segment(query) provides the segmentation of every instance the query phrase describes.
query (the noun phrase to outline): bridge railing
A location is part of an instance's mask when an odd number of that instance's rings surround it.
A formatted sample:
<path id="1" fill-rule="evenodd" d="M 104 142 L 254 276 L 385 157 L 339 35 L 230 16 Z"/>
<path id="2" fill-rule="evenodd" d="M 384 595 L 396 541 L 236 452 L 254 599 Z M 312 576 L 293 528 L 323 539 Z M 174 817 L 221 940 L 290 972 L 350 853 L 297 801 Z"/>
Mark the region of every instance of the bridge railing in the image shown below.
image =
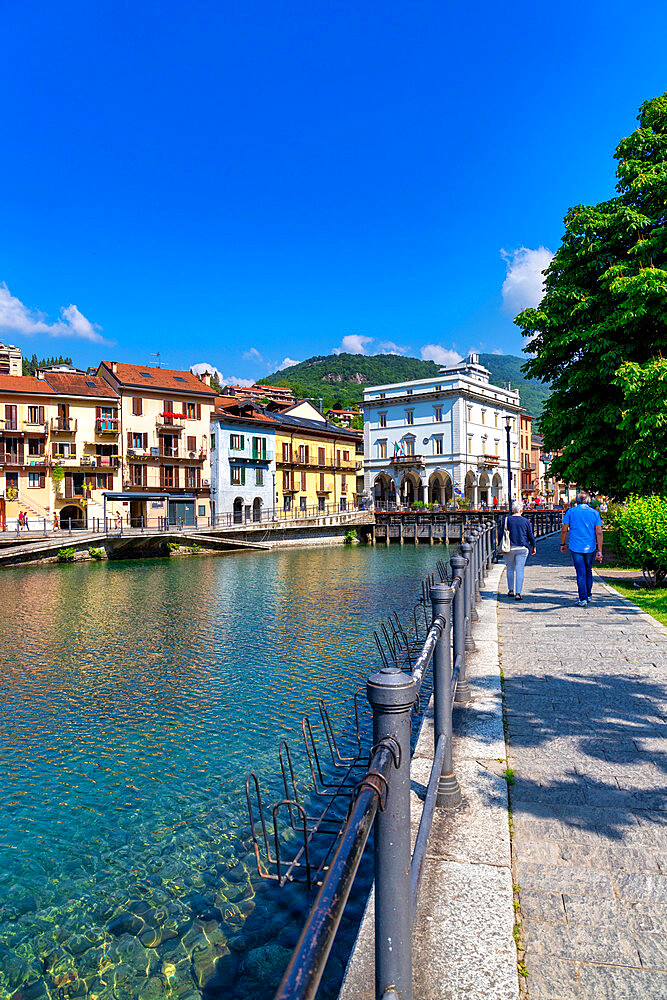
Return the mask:
<path id="1" fill-rule="evenodd" d="M 212 520 L 212 527 L 235 527 L 247 525 L 291 521 L 353 513 L 365 507 L 346 501 L 342 507 L 340 502 L 286 508 L 282 507 L 262 508 L 251 508 L 233 512 L 224 512 L 216 514 Z"/>

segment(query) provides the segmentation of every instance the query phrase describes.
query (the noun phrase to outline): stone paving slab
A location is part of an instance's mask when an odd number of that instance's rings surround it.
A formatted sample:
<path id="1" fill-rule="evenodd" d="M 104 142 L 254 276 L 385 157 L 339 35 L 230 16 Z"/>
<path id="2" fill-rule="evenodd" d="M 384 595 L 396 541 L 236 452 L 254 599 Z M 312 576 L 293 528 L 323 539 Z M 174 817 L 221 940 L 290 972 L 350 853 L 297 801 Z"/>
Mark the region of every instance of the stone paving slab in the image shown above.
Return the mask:
<path id="1" fill-rule="evenodd" d="M 521 990 L 533 1000 L 665 1000 L 667 996 L 667 762 L 665 727 L 667 703 L 667 630 L 596 578 L 592 606 L 577 609 L 574 573 L 569 557 L 561 555 L 557 538 L 540 541 L 537 556 L 528 560 L 522 603 L 509 600 L 500 585 L 499 630 L 505 696 L 509 765 L 516 775 L 510 794 L 513 817 L 512 853 L 513 879 L 519 887 L 525 965 L 528 973 Z"/>

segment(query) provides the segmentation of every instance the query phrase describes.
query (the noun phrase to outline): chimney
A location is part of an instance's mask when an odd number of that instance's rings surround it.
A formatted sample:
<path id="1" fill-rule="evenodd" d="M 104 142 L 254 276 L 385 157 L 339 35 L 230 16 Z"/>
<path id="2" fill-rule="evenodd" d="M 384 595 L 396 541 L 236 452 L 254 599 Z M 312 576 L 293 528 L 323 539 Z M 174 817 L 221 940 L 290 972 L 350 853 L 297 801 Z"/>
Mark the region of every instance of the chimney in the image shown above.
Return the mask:
<path id="1" fill-rule="evenodd" d="M 114 360 L 111 363 L 111 371 L 115 376 L 117 373 L 117 364 Z"/>
<path id="2" fill-rule="evenodd" d="M 211 373 L 207 372 L 200 373 L 200 378 L 209 388 L 211 385 Z"/>

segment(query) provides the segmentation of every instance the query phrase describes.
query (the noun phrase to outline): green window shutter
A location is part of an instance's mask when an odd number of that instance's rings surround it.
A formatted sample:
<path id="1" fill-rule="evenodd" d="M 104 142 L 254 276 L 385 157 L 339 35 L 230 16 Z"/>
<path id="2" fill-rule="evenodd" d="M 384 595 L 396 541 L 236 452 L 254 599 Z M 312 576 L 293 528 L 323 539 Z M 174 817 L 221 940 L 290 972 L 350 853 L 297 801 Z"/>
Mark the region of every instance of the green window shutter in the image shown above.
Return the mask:
<path id="1" fill-rule="evenodd" d="M 240 449 L 243 450 L 244 448 L 244 435 L 241 435 L 240 438 Z"/>
<path id="2" fill-rule="evenodd" d="M 230 449 L 233 449 L 234 445 L 234 435 L 230 434 Z"/>
<path id="3" fill-rule="evenodd" d="M 245 466 L 244 466 L 242 467 L 241 468 L 241 485 L 245 485 Z"/>

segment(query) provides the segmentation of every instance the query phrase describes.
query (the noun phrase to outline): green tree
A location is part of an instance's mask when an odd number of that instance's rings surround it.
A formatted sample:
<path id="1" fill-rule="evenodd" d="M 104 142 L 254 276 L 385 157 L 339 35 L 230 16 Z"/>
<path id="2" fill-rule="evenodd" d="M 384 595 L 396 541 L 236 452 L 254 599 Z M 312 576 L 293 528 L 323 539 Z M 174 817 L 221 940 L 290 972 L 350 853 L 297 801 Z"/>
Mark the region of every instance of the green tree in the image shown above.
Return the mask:
<path id="1" fill-rule="evenodd" d="M 552 383 L 552 390 L 540 421 L 547 449 L 563 449 L 551 466 L 555 475 L 610 495 L 626 495 L 632 488 L 627 479 L 627 455 L 633 433 L 630 421 L 624 421 L 624 382 L 615 375 L 625 361 L 643 365 L 667 350 L 667 93 L 641 105 L 638 128 L 617 146 L 617 196 L 594 206 L 576 206 L 567 211 L 563 240 L 546 273 L 546 292 L 538 308 L 525 310 L 514 320 L 529 340 L 525 352 L 536 354 L 523 367 L 530 376 Z"/>
<path id="2" fill-rule="evenodd" d="M 626 361 L 616 372 L 615 384 L 621 388 L 624 397 L 621 426 L 627 442 L 620 463 L 626 489 L 639 494 L 658 494 L 665 489 L 667 482 L 667 360 L 658 358 L 641 365 Z"/>

